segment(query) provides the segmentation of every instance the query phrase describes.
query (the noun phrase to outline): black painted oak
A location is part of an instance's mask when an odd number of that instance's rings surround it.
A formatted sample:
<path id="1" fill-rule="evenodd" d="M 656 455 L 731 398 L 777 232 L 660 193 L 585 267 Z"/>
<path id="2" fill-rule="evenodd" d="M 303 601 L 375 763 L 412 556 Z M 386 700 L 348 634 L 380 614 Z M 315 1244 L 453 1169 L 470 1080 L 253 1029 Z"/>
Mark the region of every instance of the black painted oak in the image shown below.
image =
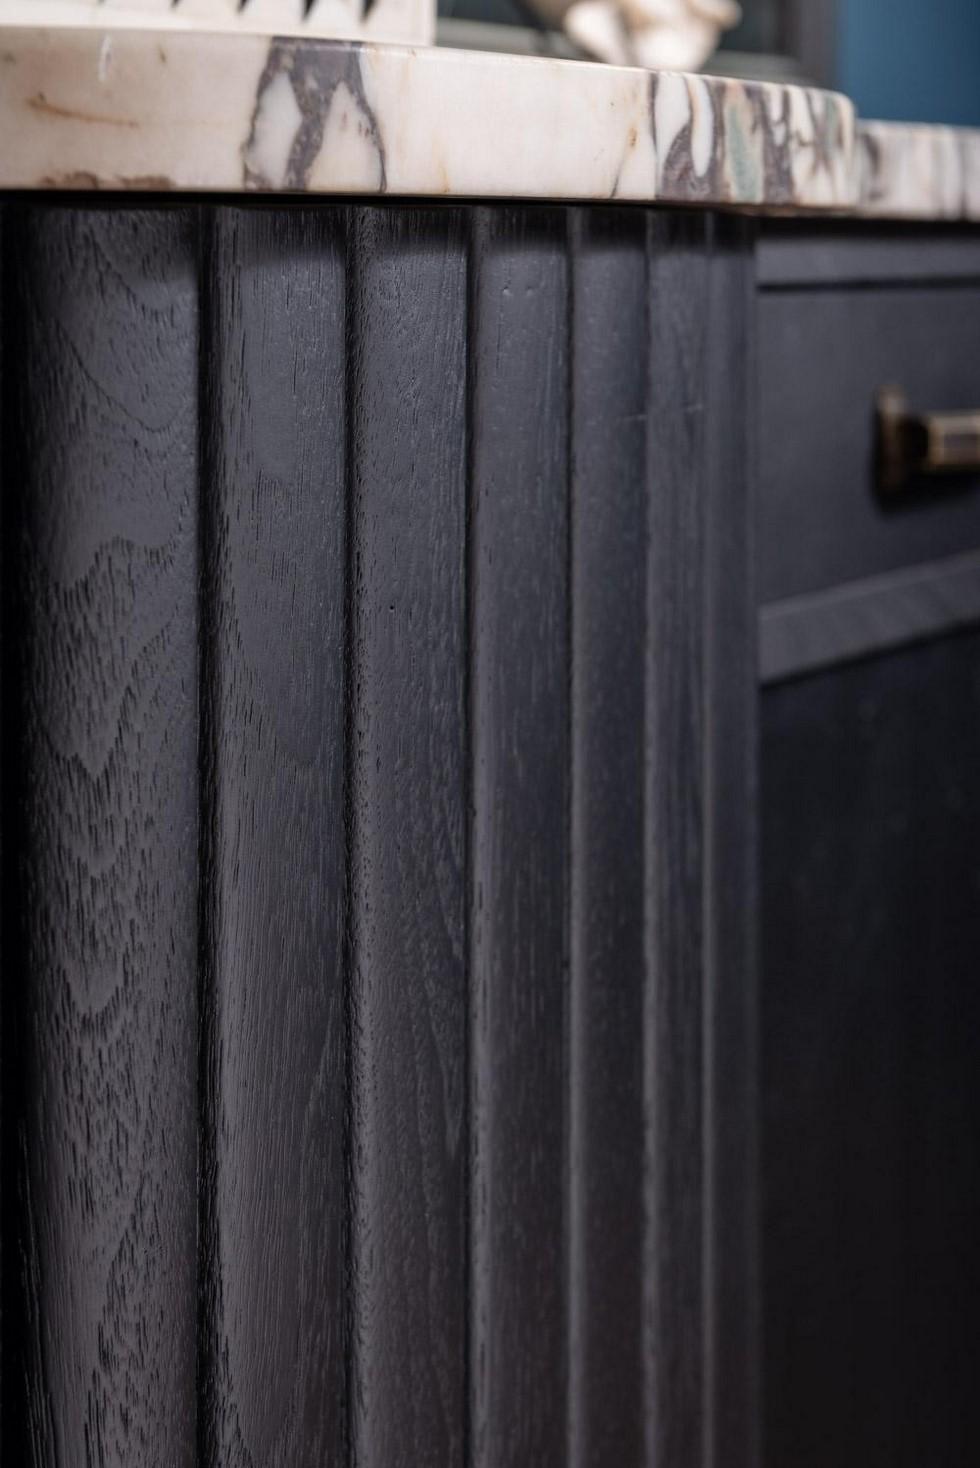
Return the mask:
<path id="1" fill-rule="evenodd" d="M 706 576 L 704 671 L 705 886 L 704 1053 L 705 1087 L 705 1460 L 715 1468 L 751 1468 L 759 1462 L 761 1404 L 765 1393 L 760 1371 L 759 1154 L 757 792 L 757 732 L 754 498 L 757 477 L 755 279 L 751 222 L 733 218 L 714 220 L 709 271 L 710 333 L 705 392 L 705 538 Z"/>
<path id="2" fill-rule="evenodd" d="M 204 339 L 205 485 L 203 604 L 206 637 L 203 832 L 205 842 L 202 1101 L 204 1118 L 202 1463 L 226 1468 L 313 1468 L 328 1461 L 345 1440 L 347 1363 L 345 1221 L 346 1150 L 345 873 L 345 243 L 342 217 L 331 213 L 215 210 L 205 237 Z"/>
<path id="3" fill-rule="evenodd" d="M 980 400 L 976 349 L 980 270 L 976 231 L 887 227 L 856 229 L 767 226 L 761 271 L 760 673 L 766 682 L 761 715 L 760 1031 L 764 1455 L 766 1465 L 958 1468 L 980 1452 L 977 1229 L 980 1218 L 978 1131 L 980 1056 L 976 979 L 980 913 L 976 761 L 979 481 L 974 473 L 887 508 L 873 497 L 871 397 L 884 382 L 900 381 L 921 409 L 975 408 Z"/>
<path id="4" fill-rule="evenodd" d="M 352 933 L 351 1058 L 352 1156 L 352 1415 L 354 1461 L 368 1468 L 463 1463 L 465 1422 L 466 1180 L 465 520 L 466 240 L 455 212 L 362 211 L 353 223 L 350 384 L 351 478 L 350 872 Z"/>
<path id="5" fill-rule="evenodd" d="M 472 1002 L 471 1365 L 472 1460 L 476 1468 L 516 1468 L 520 1463 L 561 1461 L 565 1446 L 566 1365 L 564 1192 L 566 1132 L 564 1086 L 567 943 L 565 908 L 569 858 L 568 578 L 568 269 L 562 215 L 481 210 L 475 224 L 472 294 L 470 629 L 471 798 L 472 802 L 470 978 Z"/>
<path id="6" fill-rule="evenodd" d="M 980 553 L 976 551 L 837 586 L 823 592 L 781 600 L 759 609 L 759 672 L 762 682 L 779 682 L 795 676 L 930 639 L 980 623 Z"/>
<path id="7" fill-rule="evenodd" d="M 756 253 L 759 286 L 764 291 L 830 289 L 861 287 L 874 291 L 894 287 L 980 283 L 980 230 L 963 224 L 869 222 L 856 229 L 852 221 L 769 219 L 762 225 Z"/>
<path id="8" fill-rule="evenodd" d="M 5 220 L 4 358 L 14 353 L 20 370 L 4 376 L 5 591 L 4 868 L 4 1458 L 9 1463 L 142 1463 L 170 1468 L 195 1462 L 197 903 L 197 644 L 196 285 L 190 220 L 185 213 L 86 212 L 68 207 L 8 214 Z"/>
<path id="9" fill-rule="evenodd" d="M 759 597 L 766 603 L 980 549 L 980 472 L 924 483 L 916 494 L 884 503 L 874 491 L 874 409 L 876 392 L 890 382 L 904 387 L 915 412 L 980 410 L 980 367 L 976 346 L 980 330 L 980 289 L 975 283 L 864 290 L 838 286 L 822 290 L 765 292 L 759 302 Z"/>
<path id="10" fill-rule="evenodd" d="M 980 787 L 975 737 L 980 713 L 980 634 L 975 631 L 777 686 L 764 694 L 762 725 L 762 1032 L 767 1465 L 912 1468 L 927 1461 L 945 1468 L 976 1461 L 980 1447 L 977 1371 L 980 1366 L 980 1273 L 976 1245 L 980 1206 L 980 993 L 976 983 L 980 932 Z"/>
<path id="11" fill-rule="evenodd" d="M 647 571 L 647 425 L 649 317 L 649 265 L 643 214 L 582 210 L 572 218 L 572 247 L 571 708 L 571 843 L 574 854 L 569 891 L 570 955 L 568 1006 L 569 1152 L 568 1242 L 569 1310 L 568 1452 L 571 1468 L 597 1468 L 644 1460 L 643 1199 L 644 1110 L 643 1106 L 644 802 L 611 799 L 614 789 L 643 790 L 645 761 L 644 663 Z"/>
<path id="12" fill-rule="evenodd" d="M 3 205 L 3 553 L 3 1446 L 11 1462 L 264 1468 L 342 1466 L 755 1468 L 752 1044 L 753 698 L 749 372 L 730 377 L 731 360 L 751 362 L 751 227 L 647 209 L 340 205 L 87 211 L 37 202 Z M 108 1005 L 89 1003 L 96 968 Z"/>
<path id="13" fill-rule="evenodd" d="M 703 914 L 704 853 L 704 677 L 706 361 L 709 348 L 709 234 L 705 217 L 695 214 L 650 220 L 650 314 L 653 339 L 673 364 L 669 373 L 651 351 L 648 454 L 649 536 L 646 660 L 645 938 L 644 1069 L 646 1232 L 645 1352 L 652 1460 L 690 1468 L 702 1461 L 705 1426 L 703 1244 L 704 1216 Z"/>

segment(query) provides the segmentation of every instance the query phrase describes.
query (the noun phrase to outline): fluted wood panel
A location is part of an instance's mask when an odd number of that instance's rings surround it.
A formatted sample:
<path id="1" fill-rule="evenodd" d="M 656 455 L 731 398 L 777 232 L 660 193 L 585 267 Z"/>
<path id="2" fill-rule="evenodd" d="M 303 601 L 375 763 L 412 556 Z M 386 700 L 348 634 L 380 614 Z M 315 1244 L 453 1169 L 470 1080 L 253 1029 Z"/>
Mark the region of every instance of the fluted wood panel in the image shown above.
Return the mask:
<path id="1" fill-rule="evenodd" d="M 12 200 L 3 206 L 3 491 L 3 1446 L 8 1463 L 404 1468 L 689 1468 L 754 1463 L 750 895 L 752 866 L 747 390 L 737 367 L 748 351 L 749 227 L 643 209 L 307 207 L 89 210 Z"/>

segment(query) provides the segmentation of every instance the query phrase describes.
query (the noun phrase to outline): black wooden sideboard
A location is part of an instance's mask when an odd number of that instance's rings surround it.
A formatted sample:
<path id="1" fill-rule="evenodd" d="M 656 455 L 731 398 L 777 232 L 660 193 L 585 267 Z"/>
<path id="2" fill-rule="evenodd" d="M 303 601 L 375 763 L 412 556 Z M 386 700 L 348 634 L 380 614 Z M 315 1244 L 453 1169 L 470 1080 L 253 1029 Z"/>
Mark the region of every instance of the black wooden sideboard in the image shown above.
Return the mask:
<path id="1" fill-rule="evenodd" d="M 874 392 L 895 377 L 925 410 L 980 404 L 980 235 L 841 224 L 782 224 L 642 206 L 270 204 L 9 196 L 0 205 L 0 434 L 2 635 L 2 1444 L 4 1464 L 409 1468 L 965 1468 L 980 1450 L 977 1225 L 980 1212 L 980 764 L 980 474 L 885 505 L 874 491 Z"/>

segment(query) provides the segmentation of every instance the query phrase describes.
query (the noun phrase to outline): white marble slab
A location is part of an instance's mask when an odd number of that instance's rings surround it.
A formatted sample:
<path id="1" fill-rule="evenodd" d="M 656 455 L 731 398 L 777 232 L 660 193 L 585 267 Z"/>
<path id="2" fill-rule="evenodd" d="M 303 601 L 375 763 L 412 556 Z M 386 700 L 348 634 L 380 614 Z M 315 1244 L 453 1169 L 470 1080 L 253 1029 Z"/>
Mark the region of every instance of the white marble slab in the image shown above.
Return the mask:
<path id="1" fill-rule="evenodd" d="M 81 28 L 0 27 L 0 187 L 302 192 L 467 197 L 653 201 L 777 210 L 846 210 L 857 202 L 853 106 L 839 95 L 816 90 L 535 58 L 228 33 Z"/>
<path id="2" fill-rule="evenodd" d="M 965 129 L 927 125 L 863 122 L 859 125 L 857 154 L 859 209 L 864 216 L 916 220 L 980 220 L 980 129 Z"/>

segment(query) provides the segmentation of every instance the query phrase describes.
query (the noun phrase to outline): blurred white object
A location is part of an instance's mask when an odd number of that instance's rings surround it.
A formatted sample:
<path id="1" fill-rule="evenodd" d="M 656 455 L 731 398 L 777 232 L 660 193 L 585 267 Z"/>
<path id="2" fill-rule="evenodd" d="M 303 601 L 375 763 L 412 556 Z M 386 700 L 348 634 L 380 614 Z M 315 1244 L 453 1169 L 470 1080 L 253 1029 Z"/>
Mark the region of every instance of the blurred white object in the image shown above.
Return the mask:
<path id="1" fill-rule="evenodd" d="M 0 26 L 84 26 L 108 30 L 115 28 L 196 29 L 212 31 L 237 30 L 268 35 L 304 36 L 427 44 L 434 40 L 436 0 L 314 0 L 308 11 L 303 0 L 193 0 L 0 0 Z"/>
<path id="2" fill-rule="evenodd" d="M 742 16 L 737 0 L 570 0 L 530 0 L 537 12 L 552 23 L 560 23 L 571 40 L 589 55 L 613 64 L 638 65 L 653 69 L 692 71 L 700 68 L 716 50 L 722 32 L 735 26 Z"/>

